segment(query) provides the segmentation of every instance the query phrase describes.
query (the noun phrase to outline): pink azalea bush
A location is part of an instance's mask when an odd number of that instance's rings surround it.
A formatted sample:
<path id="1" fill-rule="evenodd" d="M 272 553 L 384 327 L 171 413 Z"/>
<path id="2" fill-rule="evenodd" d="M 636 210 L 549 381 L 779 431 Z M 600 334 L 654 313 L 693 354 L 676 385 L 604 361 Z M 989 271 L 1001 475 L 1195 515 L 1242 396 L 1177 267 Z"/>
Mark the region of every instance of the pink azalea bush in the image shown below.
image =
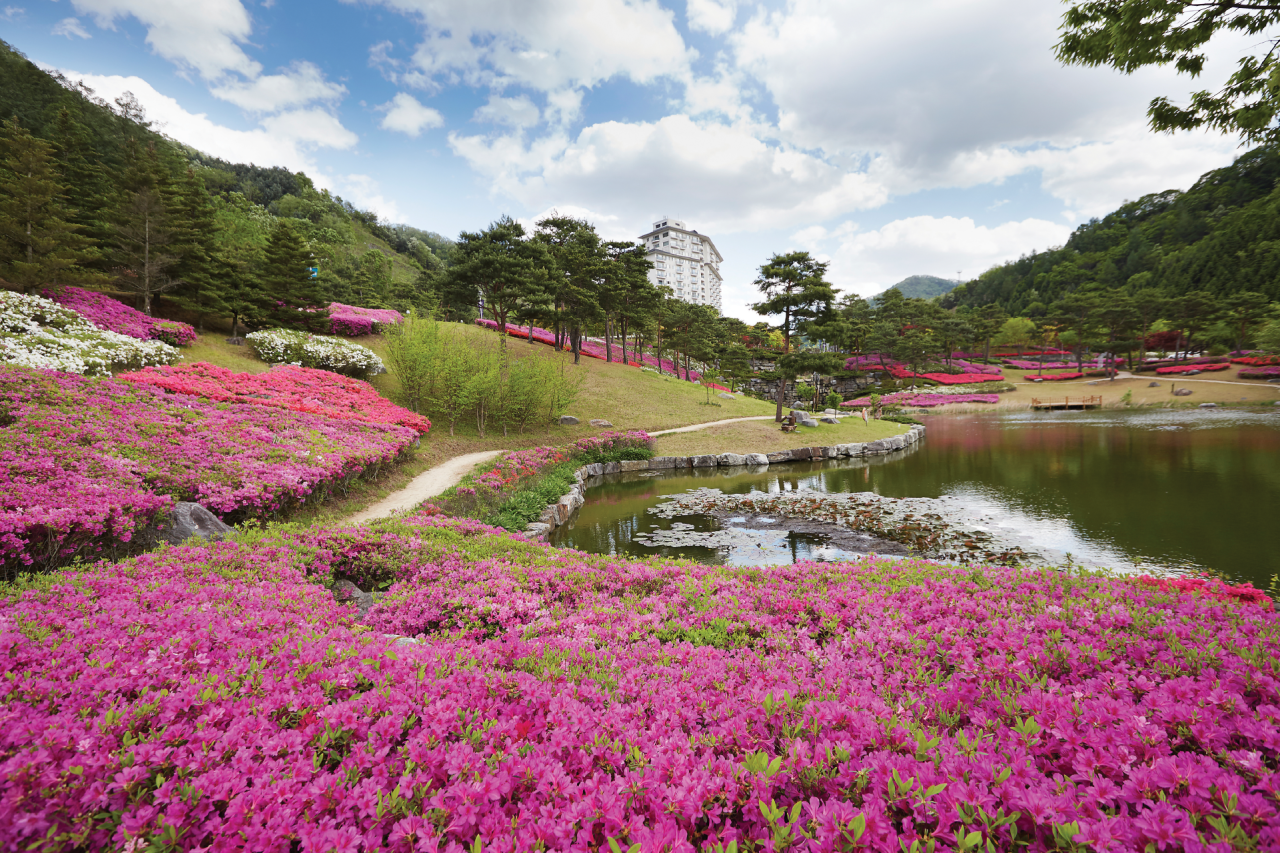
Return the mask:
<path id="1" fill-rule="evenodd" d="M 1242 368 L 1237 375 L 1241 378 L 1275 378 L 1280 377 L 1280 365 L 1267 366 L 1250 368 Z"/>
<path id="2" fill-rule="evenodd" d="M 965 372 L 955 373 L 930 372 L 922 373 L 913 372 L 904 364 L 887 357 L 882 359 L 879 354 L 871 353 L 849 357 L 845 362 L 844 370 L 877 370 L 886 371 L 896 379 L 907 379 L 918 378 L 927 379 L 943 385 L 954 385 L 993 381 L 1003 381 L 1000 368 L 994 365 L 976 365 L 961 361 L 955 364 Z"/>
<path id="3" fill-rule="evenodd" d="M 333 302 L 328 305 L 329 323 L 329 333 L 349 337 L 355 337 L 374 334 L 383 326 L 398 324 L 403 321 L 403 315 L 392 309 L 370 309 Z"/>
<path id="4" fill-rule="evenodd" d="M 1225 370 L 1231 367 L 1230 363 L 1224 362 L 1219 362 L 1215 363 L 1196 363 L 1166 366 L 1156 368 L 1155 373 L 1163 375 L 1174 375 L 1186 373 L 1192 371 L 1209 372 Z"/>
<path id="5" fill-rule="evenodd" d="M 225 518 L 264 517 L 320 494 L 396 457 L 417 439 L 417 432 L 405 427 L 327 418 L 313 414 L 173 395 L 134 383 L 89 379 L 71 374 L 0 365 L 0 410 L 7 425 L 0 432 L 0 574 L 23 567 L 44 568 L 64 562 L 74 555 L 106 552 L 123 545 L 175 500 L 195 501 Z"/>
<path id="6" fill-rule="evenodd" d="M 638 367 L 645 366 L 660 368 L 667 373 L 686 379 L 683 366 L 677 366 L 669 359 L 660 359 L 647 353 L 636 353 L 628 346 L 627 351 L 628 359 L 627 364 Z M 602 345 L 585 339 L 580 346 L 584 356 L 602 360 L 607 358 L 606 348 Z M 552 331 L 534 326 L 533 331 L 533 341 L 550 346 L 555 346 L 555 337 Z M 516 326 L 508 324 L 505 331 L 510 336 L 528 340 L 530 336 L 530 326 Z M 475 323 L 483 327 L 496 330 L 498 326 L 497 322 L 489 319 L 476 319 Z M 699 371 L 690 368 L 687 378 L 691 381 L 697 381 L 702 377 Z M 621 363 L 621 347 L 614 344 L 614 362 Z M 637 357 L 642 358 L 641 362 L 634 361 Z"/>
<path id="7" fill-rule="evenodd" d="M 1280 619 L 1270 606 L 1119 579 L 886 559 L 741 568 L 619 559 L 550 548 L 474 523 L 427 515 L 368 528 L 287 531 L 234 543 L 172 548 L 125 562 L 82 567 L 0 601 L 0 845 L 3 849 L 335 851 L 638 850 L 1275 850 L 1280 843 L 1280 683 L 1273 675 L 1280 646 Z M 368 614 L 369 632 L 317 582 L 340 578 L 393 585 Z"/>
<path id="8" fill-rule="evenodd" d="M 280 365 L 263 374 L 238 373 L 206 362 L 153 368 L 118 375 L 119 379 L 179 394 L 184 394 L 222 402 L 233 402 L 306 412 L 332 418 L 406 426 L 425 436 L 430 428 L 430 421 L 425 417 L 392 403 L 381 395 L 367 382 L 328 371 L 291 365 Z"/>
<path id="9" fill-rule="evenodd" d="M 881 401 L 884 405 L 896 404 L 907 406 L 930 408 L 955 403 L 984 403 L 993 404 L 999 401 L 998 394 L 934 394 L 911 392 L 899 392 L 882 396 Z M 840 403 L 841 407 L 858 409 L 870 407 L 869 398 L 860 398 Z"/>
<path id="10" fill-rule="evenodd" d="M 1037 375 L 1031 378 L 1035 381 L 1061 381 L 1072 380 L 1081 378 L 1085 375 L 1080 372 L 1063 372 L 1065 373 Z"/>
<path id="11" fill-rule="evenodd" d="M 196 340 L 196 331 L 188 324 L 176 321 L 153 318 L 122 303 L 104 294 L 72 286 L 61 286 L 42 290 L 43 296 L 84 316 L 99 328 L 142 340 L 159 340 L 172 346 L 188 346 Z"/>

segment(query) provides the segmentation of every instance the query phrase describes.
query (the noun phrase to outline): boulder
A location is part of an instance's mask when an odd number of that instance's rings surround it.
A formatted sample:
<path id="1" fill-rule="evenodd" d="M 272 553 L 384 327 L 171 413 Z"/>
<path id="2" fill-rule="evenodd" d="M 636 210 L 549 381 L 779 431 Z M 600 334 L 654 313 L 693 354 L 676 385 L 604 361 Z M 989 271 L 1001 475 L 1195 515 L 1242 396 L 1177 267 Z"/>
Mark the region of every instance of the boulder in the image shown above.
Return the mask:
<path id="1" fill-rule="evenodd" d="M 790 453 L 793 460 L 807 460 L 812 458 L 812 450 L 806 447 L 804 448 L 791 449 Z"/>
<path id="2" fill-rule="evenodd" d="M 530 524 L 525 528 L 524 533 L 528 538 L 535 539 L 543 539 L 551 532 L 551 525 L 544 523 L 535 522 Z"/>
<path id="3" fill-rule="evenodd" d="M 621 472 L 621 463 L 617 462 L 611 462 L 607 463 L 602 463 L 602 474 L 615 474 Z"/>
<path id="4" fill-rule="evenodd" d="M 621 472 L 643 471 L 649 469 L 649 460 L 624 460 L 619 463 L 621 467 Z"/>
<path id="5" fill-rule="evenodd" d="M 562 425 L 578 425 L 580 422 L 578 418 L 568 415 L 562 415 L 557 422 Z"/>
<path id="6" fill-rule="evenodd" d="M 835 446 L 830 446 L 822 448 L 824 457 L 830 459 L 838 458 L 839 454 L 839 448 Z"/>
<path id="7" fill-rule="evenodd" d="M 612 427 L 612 423 L 603 419 L 591 419 L 589 422 L 590 426 L 603 428 Z"/>
<path id="8" fill-rule="evenodd" d="M 1199 408 L 1216 408 L 1218 404 L 1211 402 L 1207 402 L 1199 404 Z"/>
<path id="9" fill-rule="evenodd" d="M 1149 388 L 1160 387 L 1160 383 L 1156 381 L 1151 381 L 1148 385 Z"/>
<path id="10" fill-rule="evenodd" d="M 233 337 L 225 339 L 225 342 L 230 345 L 237 346 L 241 346 L 245 345 L 245 339 L 241 337 Z"/>
<path id="11" fill-rule="evenodd" d="M 678 459 L 683 461 L 683 457 L 661 456 L 663 457 L 654 457 L 647 461 L 649 470 L 658 470 L 669 469 L 677 467 L 676 463 Z"/>
<path id="12" fill-rule="evenodd" d="M 1174 396 L 1190 396 L 1192 393 L 1192 389 L 1183 388 L 1181 389 L 1176 389 L 1172 392 Z"/>
<path id="13" fill-rule="evenodd" d="M 603 463 L 592 463 L 583 467 L 590 476 L 601 476 L 603 473 Z"/>
<path id="14" fill-rule="evenodd" d="M 550 504 L 543 510 L 538 519 L 539 523 L 546 523 L 550 525 L 557 524 L 555 510 L 555 504 Z"/>
<path id="15" fill-rule="evenodd" d="M 806 427 L 815 428 L 819 426 L 817 421 L 810 417 L 803 417 L 799 422 L 800 425 Z"/>
<path id="16" fill-rule="evenodd" d="M 180 544 L 191 538 L 219 541 L 234 530 L 203 506 L 192 502 L 179 501 L 157 531 L 157 539 L 174 544 Z"/>
<path id="17" fill-rule="evenodd" d="M 877 455 L 886 453 L 890 450 L 887 443 L 884 439 L 870 442 L 864 445 L 864 451 L 865 455 Z"/>
<path id="18" fill-rule="evenodd" d="M 766 457 L 768 464 L 775 464 L 785 462 L 792 461 L 792 451 L 787 450 L 768 453 Z"/>
<path id="19" fill-rule="evenodd" d="M 837 413 L 835 409 L 831 408 L 828 408 L 823 411 L 823 415 L 834 415 Z"/>
<path id="20" fill-rule="evenodd" d="M 362 591 L 349 580 L 341 580 L 334 583 L 333 592 L 336 600 L 343 603 L 351 603 L 357 605 L 362 620 L 374 603 L 371 593 Z"/>
<path id="21" fill-rule="evenodd" d="M 865 443 L 852 443 L 845 446 L 848 448 L 848 456 L 853 457 L 859 457 L 865 455 Z"/>
<path id="22" fill-rule="evenodd" d="M 744 455 L 744 464 L 749 465 L 767 465 L 770 463 L 770 459 L 768 455 L 757 453 L 753 453 Z"/>
<path id="23" fill-rule="evenodd" d="M 717 466 L 717 460 L 715 456 L 711 455 L 701 455 L 691 457 L 691 466 L 696 468 L 713 467 Z"/>
<path id="24" fill-rule="evenodd" d="M 717 456 L 717 463 L 721 466 L 739 466 L 747 464 L 745 456 L 731 453 L 722 453 Z"/>
<path id="25" fill-rule="evenodd" d="M 833 415 L 824 415 L 818 420 L 822 423 L 829 424 L 839 424 L 839 420 Z"/>
<path id="26" fill-rule="evenodd" d="M 723 392 L 717 394 L 717 397 L 724 399 L 731 400 L 737 399 L 731 394 Z"/>

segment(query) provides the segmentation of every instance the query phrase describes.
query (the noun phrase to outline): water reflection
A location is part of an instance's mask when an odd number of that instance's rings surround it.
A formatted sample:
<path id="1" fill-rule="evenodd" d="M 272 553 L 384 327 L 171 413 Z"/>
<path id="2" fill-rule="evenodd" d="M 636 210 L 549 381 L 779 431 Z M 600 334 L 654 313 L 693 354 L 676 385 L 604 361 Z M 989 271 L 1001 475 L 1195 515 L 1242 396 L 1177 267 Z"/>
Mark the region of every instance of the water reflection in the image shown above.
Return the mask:
<path id="1" fill-rule="evenodd" d="M 729 493 L 789 491 L 802 488 L 828 492 L 870 491 L 890 497 L 956 497 L 996 526 L 1006 526 L 1050 547 L 1092 562 L 1119 561 L 1192 570 L 1208 569 L 1264 587 L 1280 569 L 1280 558 L 1270 540 L 1280 502 L 1280 412 L 1228 410 L 1145 410 L 1133 412 L 1072 412 L 928 417 L 928 437 L 911 452 L 873 459 L 787 464 L 756 471 L 703 469 L 658 477 L 622 475 L 588 492 L 586 504 L 568 528 L 558 531 L 553 542 L 595 552 L 688 557 L 713 563 L 728 558 L 712 549 L 645 548 L 634 537 L 662 528 L 644 510 L 667 495 L 709 485 Z M 809 559 L 821 553 L 823 542 L 793 541 L 784 546 L 794 559 Z M 677 520 L 715 530 L 715 519 L 690 515 Z"/>

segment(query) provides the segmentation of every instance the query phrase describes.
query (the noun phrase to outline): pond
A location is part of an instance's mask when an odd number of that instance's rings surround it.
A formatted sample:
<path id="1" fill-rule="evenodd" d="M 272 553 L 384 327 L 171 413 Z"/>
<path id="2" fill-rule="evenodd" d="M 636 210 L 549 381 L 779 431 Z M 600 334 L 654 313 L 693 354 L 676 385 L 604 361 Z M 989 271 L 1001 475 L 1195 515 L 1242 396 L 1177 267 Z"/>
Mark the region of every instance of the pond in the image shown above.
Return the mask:
<path id="1" fill-rule="evenodd" d="M 703 562 L 749 565 L 811 559 L 843 559 L 860 550 L 813 530 L 790 532 L 745 516 L 719 517 L 699 512 L 662 518 L 661 505 L 694 489 L 716 488 L 727 495 L 783 495 L 800 490 L 823 493 L 868 493 L 893 498 L 935 498 L 942 509 L 1039 547 L 1041 551 L 1081 563 L 1127 570 L 1207 571 L 1265 588 L 1280 568 L 1275 532 L 1280 528 L 1280 410 L 1198 409 L 925 416 L 926 438 L 912 450 L 881 457 L 784 464 L 755 469 L 698 469 L 692 472 L 613 475 L 587 491 L 585 506 L 551 537 L 553 544 L 598 553 L 691 558 Z"/>

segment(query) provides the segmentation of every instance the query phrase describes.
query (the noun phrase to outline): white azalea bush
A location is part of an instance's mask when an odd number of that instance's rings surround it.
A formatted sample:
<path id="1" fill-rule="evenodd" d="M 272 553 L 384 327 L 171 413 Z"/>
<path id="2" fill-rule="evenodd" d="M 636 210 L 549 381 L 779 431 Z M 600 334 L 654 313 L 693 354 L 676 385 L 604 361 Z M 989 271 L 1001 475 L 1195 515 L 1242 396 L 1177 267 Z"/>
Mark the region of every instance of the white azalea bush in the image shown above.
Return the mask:
<path id="1" fill-rule="evenodd" d="M 340 338 L 282 329 L 257 331 L 245 337 L 262 360 L 272 363 L 292 364 L 304 367 L 321 369 L 359 378 L 385 372 L 385 366 L 379 357 L 368 348 Z"/>
<path id="2" fill-rule="evenodd" d="M 180 357 L 179 349 L 157 340 L 141 340 L 97 327 L 84 316 L 43 297 L 0 291 L 0 363 L 86 375 L 108 375 L 113 371 L 138 369 L 149 366 L 174 364 Z"/>

